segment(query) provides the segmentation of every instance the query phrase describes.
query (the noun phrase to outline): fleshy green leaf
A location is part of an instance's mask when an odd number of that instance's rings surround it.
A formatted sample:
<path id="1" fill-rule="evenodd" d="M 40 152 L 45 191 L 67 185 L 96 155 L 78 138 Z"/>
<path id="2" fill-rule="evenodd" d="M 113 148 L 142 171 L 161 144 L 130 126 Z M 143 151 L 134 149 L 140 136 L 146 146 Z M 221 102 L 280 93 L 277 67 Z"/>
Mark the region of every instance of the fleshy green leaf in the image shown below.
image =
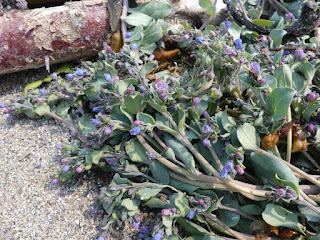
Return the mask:
<path id="1" fill-rule="evenodd" d="M 141 26 L 139 25 L 145 26 L 149 25 L 151 23 L 152 19 L 151 17 L 143 13 L 139 12 L 135 12 L 126 17 L 121 17 L 121 20 L 125 22 L 130 25 L 135 26 Z"/>
<path id="2" fill-rule="evenodd" d="M 252 124 L 248 123 L 244 123 L 244 124 L 237 128 L 237 136 L 239 141 L 245 150 L 254 150 L 258 148 L 257 143 L 256 136 L 256 132 L 255 128 Z"/>
<path id="3" fill-rule="evenodd" d="M 142 111 L 146 104 L 147 103 L 143 103 L 143 99 L 144 99 L 141 95 L 137 95 L 134 97 L 130 96 L 126 96 L 124 100 L 125 106 L 127 111 L 133 114 L 137 114 L 137 113 Z"/>
<path id="4" fill-rule="evenodd" d="M 127 198 L 123 200 L 121 204 L 121 206 L 124 206 L 127 210 L 131 211 L 138 210 L 139 204 L 139 200 L 135 199 L 132 200 L 132 199 Z"/>
<path id="5" fill-rule="evenodd" d="M 154 161 L 152 161 L 150 165 L 150 169 L 154 178 L 159 182 L 165 185 L 169 184 L 170 180 L 170 177 L 167 169 L 163 164 L 156 160 Z"/>
<path id="6" fill-rule="evenodd" d="M 234 39 L 239 39 L 241 34 L 241 28 L 237 23 L 233 22 L 232 23 L 230 27 L 229 26 L 228 32 L 229 32 L 231 36 L 233 36 Z"/>
<path id="7" fill-rule="evenodd" d="M 256 175 L 262 179 L 267 181 L 274 185 L 282 185 L 280 180 L 279 179 L 286 181 L 286 185 L 290 186 L 291 187 L 299 194 L 299 188 L 298 190 L 299 182 L 298 180 L 295 176 L 291 169 L 281 161 L 275 157 L 273 157 L 261 153 L 253 152 L 250 156 Z"/>
<path id="8" fill-rule="evenodd" d="M 286 87 L 291 88 L 293 87 L 292 78 L 292 71 L 288 65 L 286 64 L 275 69 L 274 76 L 275 77 L 277 78 L 278 86 L 279 87 Z"/>
<path id="9" fill-rule="evenodd" d="M 96 129 L 94 125 L 90 123 L 91 115 L 89 114 L 86 115 L 81 117 L 79 121 L 78 122 L 79 127 L 81 131 L 84 135 L 86 135 L 91 132 L 94 132 Z"/>
<path id="10" fill-rule="evenodd" d="M 185 196 L 182 192 L 178 192 L 176 195 L 175 199 L 174 200 L 175 205 L 179 210 L 181 214 L 183 217 L 187 215 L 191 210 L 190 206 L 189 208 L 189 203 L 187 198 L 185 198 Z"/>
<path id="11" fill-rule="evenodd" d="M 273 42 L 273 46 L 275 47 L 279 47 L 281 45 L 283 36 L 287 33 L 285 30 L 279 29 L 274 29 L 270 32 L 269 36 L 272 38 Z"/>
<path id="12" fill-rule="evenodd" d="M 34 110 L 39 116 L 43 116 L 47 114 L 46 113 L 50 112 L 50 108 L 48 104 L 44 102 L 41 103 L 37 105 L 39 106 L 35 107 L 35 110 Z"/>
<path id="13" fill-rule="evenodd" d="M 290 88 L 286 88 L 284 87 L 282 88 L 277 88 L 272 91 L 266 98 L 266 102 L 267 104 L 270 108 L 272 112 L 272 118 L 276 121 L 278 121 L 282 119 L 286 116 L 287 112 L 296 91 Z"/>
<path id="14" fill-rule="evenodd" d="M 161 193 L 162 188 L 161 187 L 153 188 L 150 187 L 146 188 L 142 188 L 137 191 L 137 193 L 143 200 L 147 200 L 151 198 L 152 197 L 156 196 L 160 191 Z"/>
<path id="15" fill-rule="evenodd" d="M 315 72 L 315 68 L 314 67 L 311 63 L 307 62 L 306 63 L 300 64 L 297 69 L 297 71 L 299 71 L 303 73 L 308 82 L 308 84 L 312 84 L 312 80 L 314 76 Z"/>
<path id="16" fill-rule="evenodd" d="M 279 226 L 286 227 L 297 230 L 298 231 L 303 234 L 304 234 L 303 229 L 302 231 L 303 226 L 299 223 L 298 218 L 298 214 L 294 213 L 291 212 L 284 208 L 274 204 L 269 203 L 266 207 L 262 214 L 262 217 L 265 222 L 272 226 L 279 227 Z"/>
<path id="17" fill-rule="evenodd" d="M 132 139 L 134 140 L 127 141 L 125 144 L 125 148 L 126 152 L 130 158 L 133 162 L 144 163 L 149 165 L 150 164 L 150 160 L 147 158 L 146 151 L 142 145 L 137 139 Z"/>
<path id="18" fill-rule="evenodd" d="M 257 25 L 261 26 L 270 27 L 274 24 L 274 22 L 269 20 L 263 19 L 252 19 L 252 22 Z"/>
<path id="19" fill-rule="evenodd" d="M 140 9 L 140 12 L 145 14 L 155 19 L 156 20 L 166 18 L 170 13 L 172 9 L 170 5 L 166 3 L 158 1 L 154 1 L 147 4 Z"/>
<path id="20" fill-rule="evenodd" d="M 156 122 L 152 116 L 148 114 L 141 112 L 139 112 L 138 114 L 137 112 L 136 119 L 144 123 L 154 125 L 156 124 Z"/>

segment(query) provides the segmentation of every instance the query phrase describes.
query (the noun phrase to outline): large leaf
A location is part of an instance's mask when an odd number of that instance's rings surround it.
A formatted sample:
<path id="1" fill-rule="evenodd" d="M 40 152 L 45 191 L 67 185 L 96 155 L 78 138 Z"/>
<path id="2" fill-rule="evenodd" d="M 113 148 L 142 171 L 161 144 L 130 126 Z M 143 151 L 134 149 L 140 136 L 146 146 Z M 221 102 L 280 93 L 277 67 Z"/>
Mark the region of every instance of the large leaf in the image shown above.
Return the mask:
<path id="1" fill-rule="evenodd" d="M 181 191 L 186 192 L 190 194 L 199 188 L 198 186 L 195 186 L 178 180 L 173 178 L 171 178 L 170 181 L 170 186 L 171 186 Z"/>
<path id="2" fill-rule="evenodd" d="M 269 20 L 263 19 L 253 19 L 252 22 L 257 25 L 268 27 L 271 27 L 274 23 L 274 22 Z"/>
<path id="3" fill-rule="evenodd" d="M 299 205 L 298 208 L 301 213 L 306 217 L 308 221 L 318 223 L 320 222 L 320 215 L 314 211 L 309 208 L 305 206 Z M 319 210 L 320 210 L 320 207 L 315 207 Z"/>
<path id="4" fill-rule="evenodd" d="M 150 169 L 154 178 L 160 183 L 164 184 L 165 185 L 169 184 L 170 180 L 170 177 L 167 169 L 163 164 L 156 160 L 154 160 L 150 165 Z"/>
<path id="5" fill-rule="evenodd" d="M 50 113 L 50 108 L 48 104 L 44 102 L 39 104 L 38 104 L 36 108 L 35 106 L 35 111 L 39 116 L 43 116 L 47 114 L 49 111 Z"/>
<path id="6" fill-rule="evenodd" d="M 285 181 L 286 185 L 287 185 L 293 188 L 297 193 L 298 195 L 299 191 L 298 189 L 299 183 L 299 181 L 294 174 L 290 168 L 280 160 L 275 157 L 271 157 L 271 156 L 255 152 L 253 152 L 250 156 L 254 170 L 257 176 L 264 180 L 266 180 L 272 184 L 275 185 L 281 185 L 281 180 L 279 183 L 279 178 L 284 181 Z"/>
<path id="7" fill-rule="evenodd" d="M 174 152 L 175 154 L 191 171 L 194 171 L 195 169 L 195 163 L 194 159 L 192 155 L 184 145 L 179 142 L 176 138 L 168 134 L 165 134 L 164 136 L 164 140 L 167 146 L 171 148 Z"/>
<path id="8" fill-rule="evenodd" d="M 131 113 L 136 114 L 141 111 L 142 111 L 146 104 L 147 103 L 143 103 L 143 97 L 140 95 L 138 95 L 134 97 L 130 96 L 126 96 L 124 100 L 125 104 L 126 110 Z"/>
<path id="9" fill-rule="evenodd" d="M 228 30 L 231 36 L 233 36 L 234 39 L 239 39 L 241 34 L 241 28 L 236 22 L 232 22 L 232 23 Z"/>
<path id="10" fill-rule="evenodd" d="M 136 115 L 136 119 L 146 124 L 148 124 L 155 125 L 156 123 L 154 119 L 151 115 L 140 112 Z"/>
<path id="11" fill-rule="evenodd" d="M 82 133 L 85 135 L 86 135 L 91 132 L 94 132 L 96 129 L 94 125 L 90 123 L 91 115 L 89 114 L 86 115 L 81 117 L 79 121 L 78 120 L 78 124 Z"/>
<path id="12" fill-rule="evenodd" d="M 297 69 L 298 71 L 302 72 L 310 85 L 312 84 L 312 80 L 314 76 L 315 72 L 315 68 L 314 67 L 311 63 L 307 62 L 306 63 L 300 64 Z"/>
<path id="13" fill-rule="evenodd" d="M 151 163 L 149 159 L 147 158 L 146 151 L 140 142 L 136 139 L 132 139 L 132 140 L 126 142 L 125 145 L 125 150 L 128 155 L 133 162 L 144 163 L 149 165 Z"/>
<path id="14" fill-rule="evenodd" d="M 137 210 L 139 206 L 139 200 L 135 199 L 132 200 L 132 199 L 127 198 L 123 200 L 121 204 L 121 206 L 124 206 L 127 210 L 132 211 Z"/>
<path id="15" fill-rule="evenodd" d="M 189 204 L 188 200 L 182 192 L 178 192 L 175 197 L 174 200 L 175 205 L 179 210 L 181 214 L 183 217 L 187 215 L 191 210 L 190 206 L 189 208 Z"/>
<path id="16" fill-rule="evenodd" d="M 277 88 L 275 89 L 267 96 L 266 101 L 267 105 L 269 106 L 271 110 L 273 115 L 272 116 L 275 121 L 277 121 L 283 119 L 286 115 L 289 107 L 294 96 L 296 92 L 296 91 L 290 88 L 282 87 L 284 88 Z"/>
<path id="17" fill-rule="evenodd" d="M 210 234 L 206 229 L 190 221 L 185 219 L 186 218 L 179 217 L 178 219 L 177 217 L 177 221 L 182 227 L 182 228 L 188 232 L 193 235 L 197 235 L 202 236 L 206 234 Z"/>
<path id="18" fill-rule="evenodd" d="M 166 3 L 158 1 L 154 1 L 147 4 L 140 9 L 140 12 L 145 14 L 155 19 L 156 20 L 165 18 L 170 14 L 171 10 L 172 9 L 170 5 Z"/>
<path id="19" fill-rule="evenodd" d="M 272 38 L 273 42 L 273 46 L 275 47 L 279 47 L 281 45 L 283 36 L 286 34 L 286 31 L 281 29 L 274 29 L 270 32 L 269 36 Z"/>
<path id="20" fill-rule="evenodd" d="M 230 211 L 221 209 L 218 209 L 217 211 L 217 215 L 219 219 L 227 225 L 227 226 L 232 227 L 236 225 L 237 225 L 240 220 L 240 215 Z M 235 198 L 232 198 L 232 196 L 229 192 L 227 195 L 227 193 L 223 195 L 222 204 L 228 207 L 229 207 L 240 210 L 240 206 L 238 202 Z"/>
<path id="21" fill-rule="evenodd" d="M 293 213 L 284 208 L 274 204 L 269 203 L 266 207 L 262 215 L 263 220 L 268 224 L 272 226 L 278 227 L 280 226 L 289 228 L 294 229 L 298 231 L 303 234 L 304 234 L 303 230 L 302 229 L 303 227 L 301 223 L 299 223 L 298 219 L 298 215 L 297 213 Z"/>
<path id="22" fill-rule="evenodd" d="M 149 25 L 151 23 L 152 19 L 151 17 L 143 13 L 139 12 L 135 12 L 126 17 L 121 17 L 121 20 L 125 22 L 130 25 L 135 26 L 141 26 L 139 25 L 145 26 Z"/>
<path id="23" fill-rule="evenodd" d="M 237 128 L 237 136 L 239 141 L 245 150 L 253 150 L 258 148 L 257 143 L 256 136 L 256 132 L 255 128 L 252 124 L 246 123 L 244 123 L 244 124 Z"/>
<path id="24" fill-rule="evenodd" d="M 275 77 L 277 78 L 278 82 L 278 87 L 286 87 L 291 88 L 293 87 L 292 78 L 292 71 L 288 65 L 286 64 L 275 69 L 274 76 Z"/>
<path id="25" fill-rule="evenodd" d="M 158 187 L 154 188 L 149 187 L 147 188 L 142 188 L 137 191 L 137 193 L 143 200 L 147 200 L 151 198 L 152 197 L 156 196 L 160 191 L 161 193 L 162 187 Z"/>

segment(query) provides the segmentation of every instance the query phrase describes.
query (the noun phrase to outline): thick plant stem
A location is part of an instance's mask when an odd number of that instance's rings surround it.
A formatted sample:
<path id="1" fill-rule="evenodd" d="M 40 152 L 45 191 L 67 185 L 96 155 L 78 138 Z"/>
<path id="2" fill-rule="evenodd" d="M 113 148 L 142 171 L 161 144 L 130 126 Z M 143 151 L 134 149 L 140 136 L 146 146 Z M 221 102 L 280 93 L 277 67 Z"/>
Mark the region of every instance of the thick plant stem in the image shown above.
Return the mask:
<path id="1" fill-rule="evenodd" d="M 208 145 L 208 148 L 211 154 L 216 162 L 218 166 L 220 171 L 222 171 L 224 167 L 223 166 L 220 160 L 220 159 L 213 148 L 211 144 L 209 147 Z"/>
<path id="2" fill-rule="evenodd" d="M 286 160 L 289 164 L 290 163 L 292 147 L 292 130 L 291 127 L 287 135 L 287 149 Z M 287 121 L 290 122 L 292 121 L 291 111 L 291 107 L 288 108 L 287 117 Z"/>
<path id="3" fill-rule="evenodd" d="M 302 191 L 300 191 L 301 198 L 302 196 L 306 201 L 315 206 L 319 206 L 318 205 L 315 201 L 308 197 L 309 196 Z"/>
<path id="4" fill-rule="evenodd" d="M 298 203 L 307 207 L 314 211 L 316 213 L 320 215 L 320 209 L 315 206 L 311 204 L 307 201 L 301 196 L 300 196 L 298 200 L 295 201 L 298 202 Z"/>
<path id="5" fill-rule="evenodd" d="M 205 167 L 216 177 L 220 179 L 221 179 L 219 172 L 213 168 L 210 164 L 194 147 L 188 140 L 186 137 L 182 137 L 181 135 L 178 135 L 177 138 L 182 144 L 188 148 L 191 152 L 199 161 Z M 265 197 L 265 192 L 258 191 L 254 190 L 235 184 L 234 180 L 230 178 L 230 179 L 221 180 L 229 187 L 236 191 L 243 192 L 251 194 L 262 197 Z"/>
<path id="6" fill-rule="evenodd" d="M 254 236 L 246 236 L 232 229 L 226 225 L 222 222 L 215 216 L 204 212 L 200 213 L 200 214 L 216 223 L 221 227 L 226 230 L 233 236 L 240 240 L 256 239 L 255 238 Z"/>
<path id="7" fill-rule="evenodd" d="M 281 158 L 278 157 L 262 149 L 258 148 L 253 151 L 255 151 L 261 154 L 263 154 L 271 157 L 276 158 L 284 163 L 293 171 L 297 173 L 303 177 L 316 185 L 320 187 L 320 181 L 319 181 L 315 178 L 312 177 L 308 174 L 298 168 L 287 162 Z"/>
<path id="8" fill-rule="evenodd" d="M 305 152 L 302 152 L 307 159 L 318 169 L 320 170 L 320 165 L 312 158 L 308 152 L 304 151 Z"/>

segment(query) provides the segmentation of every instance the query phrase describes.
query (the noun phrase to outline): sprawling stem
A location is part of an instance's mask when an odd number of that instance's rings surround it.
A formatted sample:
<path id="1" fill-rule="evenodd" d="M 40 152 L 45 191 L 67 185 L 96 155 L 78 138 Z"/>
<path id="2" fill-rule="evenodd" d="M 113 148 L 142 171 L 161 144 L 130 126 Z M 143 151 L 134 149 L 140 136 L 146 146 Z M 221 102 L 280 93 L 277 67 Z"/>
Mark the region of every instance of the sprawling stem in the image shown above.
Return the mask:
<path id="1" fill-rule="evenodd" d="M 273 158 L 276 158 L 284 163 L 293 171 L 304 177 L 306 179 L 318 186 L 320 187 L 320 181 L 319 181 L 315 178 L 314 178 L 305 172 L 296 167 L 280 158 L 262 149 L 258 148 L 254 150 L 261 154 L 263 154 L 269 156 Z"/>
<path id="2" fill-rule="evenodd" d="M 289 164 L 290 163 L 292 147 L 292 130 L 291 127 L 287 135 L 287 149 L 286 160 Z M 287 117 L 287 121 L 290 122 L 292 121 L 291 111 L 291 107 L 288 108 Z"/>
<path id="3" fill-rule="evenodd" d="M 221 227 L 228 231 L 230 234 L 240 240 L 245 240 L 252 239 L 254 240 L 255 238 L 256 237 L 252 236 L 245 235 L 234 230 L 229 227 L 218 219 L 215 215 L 206 213 L 204 212 L 199 213 L 199 214 L 204 216 L 204 217 L 208 218 L 219 225 Z"/>
<path id="4" fill-rule="evenodd" d="M 320 165 L 312 158 L 308 152 L 304 151 L 305 152 L 302 152 L 307 159 L 318 169 L 320 170 Z"/>

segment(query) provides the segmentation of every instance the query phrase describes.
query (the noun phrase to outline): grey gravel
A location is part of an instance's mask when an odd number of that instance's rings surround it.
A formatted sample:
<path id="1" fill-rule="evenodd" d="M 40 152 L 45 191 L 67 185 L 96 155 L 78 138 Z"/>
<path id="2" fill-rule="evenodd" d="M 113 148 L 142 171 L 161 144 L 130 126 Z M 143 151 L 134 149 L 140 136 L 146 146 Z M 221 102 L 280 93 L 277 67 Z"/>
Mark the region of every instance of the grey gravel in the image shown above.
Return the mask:
<path id="1" fill-rule="evenodd" d="M 5 116 L 0 108 L 0 240 L 29 240 L 43 239 L 47 240 L 74 239 L 97 239 L 100 218 L 91 214 L 92 205 L 99 192 L 96 183 L 79 178 L 72 184 L 52 185 L 50 181 L 55 172 L 60 169 L 58 153 L 55 149 L 56 143 L 68 143 L 69 132 L 66 128 L 52 120 L 23 118 L 16 120 L 6 120 Z M 12 99 L 17 99 L 26 84 L 44 78 L 47 74 L 44 69 L 23 72 L 0 76 L 0 103 L 7 103 Z"/>

